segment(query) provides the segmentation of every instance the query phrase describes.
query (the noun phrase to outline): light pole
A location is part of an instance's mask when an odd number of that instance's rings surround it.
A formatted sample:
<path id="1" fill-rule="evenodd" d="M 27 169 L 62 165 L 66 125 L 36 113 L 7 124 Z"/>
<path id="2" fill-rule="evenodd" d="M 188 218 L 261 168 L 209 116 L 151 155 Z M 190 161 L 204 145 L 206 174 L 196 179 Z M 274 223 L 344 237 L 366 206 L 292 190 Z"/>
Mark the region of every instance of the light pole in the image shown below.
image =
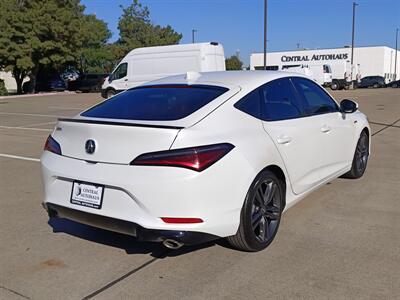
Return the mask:
<path id="1" fill-rule="evenodd" d="M 192 29 L 192 43 L 195 43 L 195 32 L 197 32 L 197 30 L 196 29 Z"/>
<path id="2" fill-rule="evenodd" d="M 268 69 L 267 68 L 267 0 L 264 0 L 264 70 Z"/>
<path id="3" fill-rule="evenodd" d="M 398 44 L 398 33 L 399 29 L 397 27 L 396 32 L 396 37 L 395 52 L 395 67 L 394 80 L 397 80 L 397 60 Z"/>
<path id="4" fill-rule="evenodd" d="M 353 71 L 354 67 L 353 63 L 354 57 L 354 43 L 355 25 L 355 8 L 359 5 L 355 2 L 353 2 L 353 10 L 352 27 L 352 37 L 351 54 L 351 88 L 354 88 L 353 79 Z"/>

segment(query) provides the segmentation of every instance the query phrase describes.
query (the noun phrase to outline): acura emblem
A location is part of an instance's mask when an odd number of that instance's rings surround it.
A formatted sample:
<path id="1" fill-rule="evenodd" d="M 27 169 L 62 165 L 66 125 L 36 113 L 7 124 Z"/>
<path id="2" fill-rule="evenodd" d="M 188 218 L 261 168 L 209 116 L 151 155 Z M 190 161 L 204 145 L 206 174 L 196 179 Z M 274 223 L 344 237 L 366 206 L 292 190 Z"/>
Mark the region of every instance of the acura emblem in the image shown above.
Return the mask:
<path id="1" fill-rule="evenodd" d="M 86 141 L 85 145 L 85 149 L 88 154 L 93 154 L 95 152 L 96 146 L 95 141 L 90 139 Z"/>

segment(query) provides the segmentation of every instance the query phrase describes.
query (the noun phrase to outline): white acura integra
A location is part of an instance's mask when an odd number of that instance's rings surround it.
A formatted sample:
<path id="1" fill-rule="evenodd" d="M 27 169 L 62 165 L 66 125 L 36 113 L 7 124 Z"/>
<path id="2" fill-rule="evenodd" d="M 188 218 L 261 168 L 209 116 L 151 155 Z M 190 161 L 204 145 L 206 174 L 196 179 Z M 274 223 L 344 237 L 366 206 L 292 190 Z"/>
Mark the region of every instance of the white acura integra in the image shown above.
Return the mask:
<path id="1" fill-rule="evenodd" d="M 169 77 L 123 92 L 83 112 L 71 119 L 60 119 L 48 139 L 41 159 L 45 191 L 44 206 L 51 217 L 61 217 L 102 228 L 135 236 L 140 240 L 163 242 L 166 247 L 174 248 L 224 237 L 236 248 L 248 251 L 257 251 L 265 248 L 272 242 L 278 229 L 282 212 L 315 189 L 341 175 L 350 178 L 360 178 L 366 169 L 370 146 L 370 129 L 366 116 L 358 110 L 357 103 L 344 99 L 339 106 L 331 96 L 316 83 L 302 76 L 285 72 L 241 71 L 235 72 L 188 73 L 184 75 Z"/>

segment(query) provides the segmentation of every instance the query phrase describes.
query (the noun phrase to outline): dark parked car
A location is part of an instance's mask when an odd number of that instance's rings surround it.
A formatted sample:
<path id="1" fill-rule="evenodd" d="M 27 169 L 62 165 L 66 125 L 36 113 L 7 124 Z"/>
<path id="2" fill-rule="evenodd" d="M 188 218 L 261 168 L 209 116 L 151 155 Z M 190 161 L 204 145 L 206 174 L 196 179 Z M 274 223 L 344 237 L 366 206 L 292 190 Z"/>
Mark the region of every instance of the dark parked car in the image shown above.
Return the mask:
<path id="1" fill-rule="evenodd" d="M 86 74 L 82 74 L 77 80 L 69 82 L 69 90 L 76 90 L 84 92 L 99 92 L 101 91 L 101 87 L 108 74 L 101 74 L 90 73 Z"/>
<path id="2" fill-rule="evenodd" d="M 396 80 L 398 81 L 393 81 L 387 84 L 387 87 L 398 88 L 400 88 L 400 80 Z"/>
<path id="3" fill-rule="evenodd" d="M 358 85 L 359 88 L 366 88 L 370 87 L 377 88 L 384 87 L 386 86 L 384 78 L 381 76 L 369 76 L 362 78 L 360 83 Z"/>
<path id="4" fill-rule="evenodd" d="M 36 89 L 35 87 L 36 92 L 47 91 L 63 91 L 67 89 L 67 86 L 65 82 L 61 77 L 59 74 L 55 73 L 56 74 L 51 74 L 43 72 L 39 73 L 36 79 Z M 26 93 L 30 91 L 31 91 L 31 81 L 30 81 L 23 83 L 23 91 Z"/>

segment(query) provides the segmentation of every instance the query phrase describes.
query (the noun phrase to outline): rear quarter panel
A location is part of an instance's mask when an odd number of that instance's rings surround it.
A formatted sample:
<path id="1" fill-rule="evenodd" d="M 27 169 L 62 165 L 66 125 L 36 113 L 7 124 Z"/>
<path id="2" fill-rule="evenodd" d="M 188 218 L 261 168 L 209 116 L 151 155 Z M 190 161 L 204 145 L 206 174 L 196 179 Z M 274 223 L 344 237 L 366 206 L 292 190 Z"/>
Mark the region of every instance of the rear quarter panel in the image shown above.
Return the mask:
<path id="1" fill-rule="evenodd" d="M 250 186 L 257 175 L 259 173 L 268 166 L 275 165 L 281 168 L 287 178 L 285 169 L 280 156 L 276 148 L 271 140 L 264 130 L 261 121 L 237 109 L 233 105 L 247 92 L 244 92 L 225 103 L 205 118 L 192 127 L 181 130 L 171 148 L 173 149 L 221 143 L 231 143 L 236 147 L 220 160 L 227 160 L 230 155 L 235 154 L 235 159 L 229 159 L 229 163 L 224 164 L 224 176 L 209 184 L 212 185 L 221 185 L 225 189 L 233 190 L 231 199 L 227 199 L 219 198 L 218 201 L 228 201 L 230 206 L 235 210 L 237 220 L 239 220 L 240 213 L 245 197 Z M 218 167 L 218 162 L 209 168 Z M 289 186 L 291 182 L 286 181 L 286 185 Z"/>

